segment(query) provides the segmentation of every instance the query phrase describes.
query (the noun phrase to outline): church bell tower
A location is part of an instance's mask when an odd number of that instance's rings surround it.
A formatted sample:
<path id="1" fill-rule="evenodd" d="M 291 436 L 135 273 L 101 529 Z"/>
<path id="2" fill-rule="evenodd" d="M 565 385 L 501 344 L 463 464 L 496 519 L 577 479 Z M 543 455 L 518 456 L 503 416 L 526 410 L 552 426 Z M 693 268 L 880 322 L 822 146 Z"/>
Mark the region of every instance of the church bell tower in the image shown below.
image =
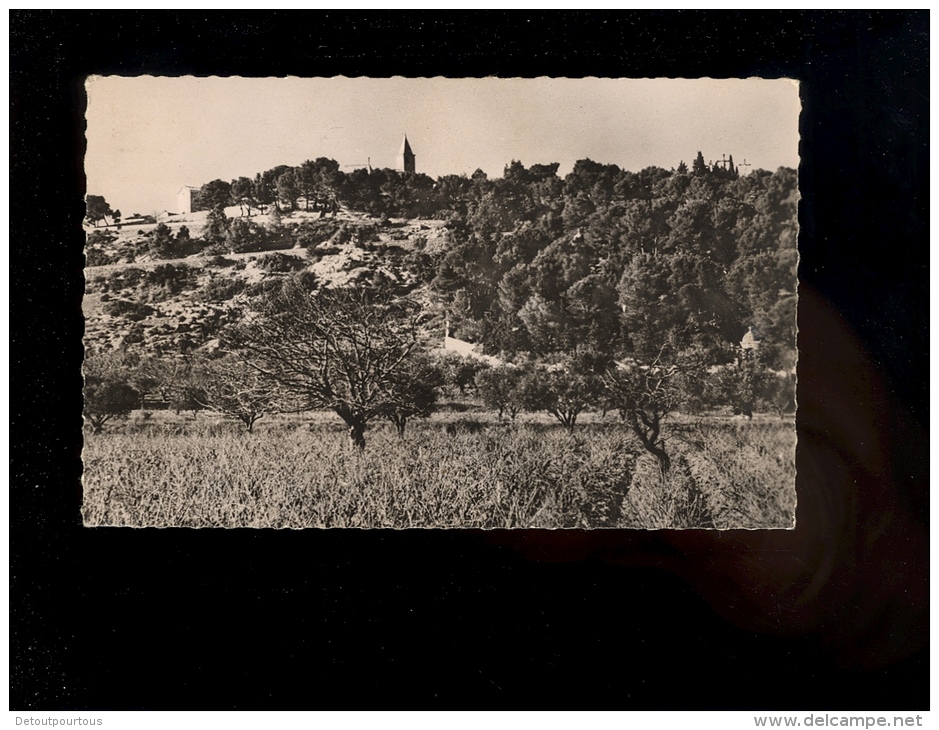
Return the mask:
<path id="1" fill-rule="evenodd" d="M 409 144 L 406 134 L 405 133 L 400 154 L 400 162 L 402 170 L 407 173 L 415 173 L 415 160 L 416 158 Z"/>

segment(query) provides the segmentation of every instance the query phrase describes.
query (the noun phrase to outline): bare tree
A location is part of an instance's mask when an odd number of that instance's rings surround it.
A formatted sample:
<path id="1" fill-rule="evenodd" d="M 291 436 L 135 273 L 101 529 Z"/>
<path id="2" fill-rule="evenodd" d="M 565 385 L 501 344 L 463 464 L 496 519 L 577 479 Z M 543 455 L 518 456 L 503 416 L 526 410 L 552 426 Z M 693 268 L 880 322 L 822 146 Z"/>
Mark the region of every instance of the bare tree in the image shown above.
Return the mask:
<path id="1" fill-rule="evenodd" d="M 418 344 L 417 310 L 406 301 L 363 290 L 327 290 L 311 292 L 291 281 L 276 292 L 259 300 L 245 322 L 231 329 L 225 337 L 232 348 L 240 351 L 252 367 L 291 396 L 297 409 L 320 408 L 332 410 L 346 423 L 351 442 L 360 449 L 365 447 L 364 431 L 371 420 L 387 415 L 391 406 L 400 400 L 398 375 L 404 371 Z"/>
<path id="2" fill-rule="evenodd" d="M 600 382 L 594 374 L 580 370 L 573 361 L 565 367 L 551 370 L 545 369 L 535 370 L 524 376 L 520 384 L 521 399 L 526 409 L 534 411 L 543 410 L 554 416 L 569 432 L 573 432 L 577 419 L 581 413 L 597 403 L 600 392 Z"/>
<path id="3" fill-rule="evenodd" d="M 200 406 L 228 416 L 241 422 L 248 433 L 252 432 L 255 423 L 265 415 L 276 411 L 276 393 L 260 372 L 237 357 L 230 355 L 217 360 L 201 360 L 193 364 L 187 391 L 189 398 Z"/>
<path id="4" fill-rule="evenodd" d="M 102 431 L 106 423 L 114 419 L 126 419 L 134 409 L 138 407 L 140 400 L 138 392 L 129 384 L 130 374 L 123 362 L 120 354 L 99 354 L 87 356 L 83 364 L 84 386 L 83 393 L 84 397 L 83 414 L 92 427 L 93 433 L 97 434 Z"/>
<path id="5" fill-rule="evenodd" d="M 403 436 L 408 421 L 414 418 L 429 418 L 437 401 L 437 389 L 443 385 L 445 379 L 442 371 L 426 358 L 415 357 L 396 374 L 386 396 L 386 405 L 381 414 L 394 425 L 399 436 Z"/>
<path id="6" fill-rule="evenodd" d="M 500 421 L 506 413 L 513 422 L 523 407 L 523 394 L 520 388 L 524 372 L 519 368 L 502 365 L 498 367 L 483 370 L 477 377 L 479 393 L 484 403 L 489 407 L 497 411 Z"/>
<path id="7" fill-rule="evenodd" d="M 603 377 L 606 403 L 611 407 L 615 408 L 646 451 L 655 457 L 664 476 L 671 466 L 671 459 L 666 451 L 662 431 L 663 422 L 681 400 L 684 380 L 687 376 L 687 364 L 675 362 L 664 362 L 661 353 L 651 363 L 643 364 L 635 362 L 611 368 Z"/>
<path id="8" fill-rule="evenodd" d="M 132 384 L 141 394 L 142 399 L 155 392 L 165 404 L 173 403 L 188 377 L 190 366 L 188 359 L 183 356 L 163 355 L 159 356 L 149 355 L 142 357 L 134 369 Z"/>
<path id="9" fill-rule="evenodd" d="M 471 386 L 475 386 L 477 376 L 489 367 L 486 363 L 477 359 L 451 352 L 447 352 L 441 359 L 441 365 L 449 383 L 458 388 L 461 396 L 466 394 L 466 389 Z"/>

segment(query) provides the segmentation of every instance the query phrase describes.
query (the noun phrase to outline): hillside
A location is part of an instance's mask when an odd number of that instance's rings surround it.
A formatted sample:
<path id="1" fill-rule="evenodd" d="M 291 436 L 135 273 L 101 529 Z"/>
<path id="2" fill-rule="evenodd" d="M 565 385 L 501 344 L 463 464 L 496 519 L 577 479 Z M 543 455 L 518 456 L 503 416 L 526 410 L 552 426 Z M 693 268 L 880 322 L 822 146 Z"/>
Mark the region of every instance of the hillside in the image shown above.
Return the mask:
<path id="1" fill-rule="evenodd" d="M 597 408 L 593 380 L 626 363 L 638 367 L 629 381 L 655 387 L 647 375 L 663 365 L 686 380 L 678 389 L 686 409 L 722 404 L 750 416 L 755 407 L 792 410 L 796 357 L 798 190 L 796 171 L 786 168 L 740 175 L 733 167 L 706 166 L 700 153 L 691 170 L 650 167 L 636 172 L 581 159 L 567 176 L 558 177 L 558 164 L 525 166 L 511 161 L 501 178 L 450 175 L 433 180 L 425 175 L 384 170 L 343 172 L 325 158 L 294 168 L 280 168 L 229 183 L 216 179 L 195 193 L 201 212 L 165 216 L 142 227 L 135 224 L 88 229 L 85 345 L 89 355 L 116 353 L 129 379 L 151 381 L 138 364 L 156 357 L 173 373 L 182 354 L 209 355 L 185 360 L 187 368 L 231 351 L 237 360 L 251 357 L 244 349 L 270 336 L 235 344 L 230 337 L 261 307 L 268 322 L 316 303 L 305 292 L 330 290 L 332 295 L 372 298 L 412 314 L 416 347 L 407 366 L 420 369 L 423 351 L 437 349 L 446 332 L 476 359 L 481 355 L 528 370 L 562 369 L 574 380 L 550 387 L 584 389 L 585 399 L 558 392 L 566 414 L 557 416 L 568 426 L 585 403 Z M 312 331 L 336 318 L 322 311 L 281 343 L 288 352 L 305 345 Z M 462 393 L 475 369 L 444 365 Z M 390 321 L 360 335 L 394 336 Z M 313 174 L 306 194 L 292 183 L 306 170 Z M 416 371 L 404 380 L 435 380 Z M 537 386 L 548 388 L 553 374 Z"/>
<path id="2" fill-rule="evenodd" d="M 745 334 L 759 346 L 763 363 L 776 372 L 794 372 L 798 193 L 796 172 L 787 168 L 740 175 L 734 168 L 707 167 L 699 155 L 692 169 L 647 168 L 636 173 L 582 159 L 566 177 L 557 176 L 558 164 L 525 166 L 514 160 L 496 180 L 478 171 L 472 177 L 448 175 L 438 179 L 390 170 L 341 172 L 333 162 L 322 158 L 297 168 L 280 168 L 229 183 L 215 179 L 194 195 L 204 210 L 150 224 L 89 229 L 87 252 L 86 343 L 91 351 L 122 349 L 177 354 L 212 343 L 226 323 L 237 320 L 253 297 L 272 290 L 276 281 L 294 277 L 309 289 L 366 286 L 417 301 L 440 335 L 448 319 L 452 336 L 477 344 L 482 352 L 508 360 L 552 361 L 591 351 L 608 366 L 613 359 L 695 355 L 714 365 L 733 361 Z M 304 169 L 311 174 L 306 199 L 291 181 L 301 179 Z"/>
<path id="3" fill-rule="evenodd" d="M 86 320 L 85 345 L 90 352 L 120 350 L 172 354 L 215 345 L 221 327 L 238 319 L 250 298 L 289 276 L 302 277 L 319 287 L 339 287 L 389 282 L 401 290 L 413 291 L 422 287 L 413 262 L 422 252 L 446 249 L 448 237 L 441 220 L 377 221 L 364 214 L 342 210 L 322 221 L 317 214 L 298 211 L 281 221 L 283 246 L 262 247 L 266 250 L 211 253 L 201 251 L 179 258 L 158 257 L 146 248 L 159 223 L 107 231 L 114 239 L 93 245 L 97 258 L 115 262 L 86 268 L 86 290 L 82 308 Z M 207 212 L 196 212 L 164 222 L 174 237 L 186 226 L 191 237 L 201 238 L 205 232 Z M 266 229 L 271 226 L 270 215 L 253 215 L 251 223 Z M 300 247 L 300 243 L 318 235 L 324 239 L 315 246 Z"/>

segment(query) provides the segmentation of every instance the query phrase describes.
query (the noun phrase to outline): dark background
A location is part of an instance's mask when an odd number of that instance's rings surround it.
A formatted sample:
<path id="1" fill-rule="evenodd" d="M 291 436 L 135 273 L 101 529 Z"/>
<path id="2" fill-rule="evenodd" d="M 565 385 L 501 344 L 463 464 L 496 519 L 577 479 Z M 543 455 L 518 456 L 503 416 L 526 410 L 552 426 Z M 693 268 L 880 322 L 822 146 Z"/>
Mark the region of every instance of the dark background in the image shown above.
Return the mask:
<path id="1" fill-rule="evenodd" d="M 10 709 L 313 709 L 474 708 L 669 709 L 928 709 L 928 12 L 802 12 L 480 13 L 244 14 L 11 11 L 10 358 L 11 368 L 10 613 Z M 80 519 L 83 80 L 86 74 L 231 75 L 793 77 L 801 80 L 802 116 L 798 528 L 789 532 L 450 532 L 83 529 Z"/>

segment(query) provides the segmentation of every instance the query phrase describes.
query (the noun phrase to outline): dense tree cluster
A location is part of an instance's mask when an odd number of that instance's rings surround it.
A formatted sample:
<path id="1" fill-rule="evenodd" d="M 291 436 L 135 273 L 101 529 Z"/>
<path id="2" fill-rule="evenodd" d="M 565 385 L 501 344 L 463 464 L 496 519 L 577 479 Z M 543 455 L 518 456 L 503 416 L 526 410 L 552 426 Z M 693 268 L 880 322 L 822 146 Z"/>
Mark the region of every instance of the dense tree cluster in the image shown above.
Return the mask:
<path id="1" fill-rule="evenodd" d="M 699 152 L 690 172 L 683 162 L 674 172 L 652 167 L 636 173 L 582 159 L 565 178 L 558 177 L 558 164 L 525 166 L 515 160 L 505 168 L 503 177 L 491 180 L 479 170 L 472 177 L 449 175 L 435 181 L 425 175 L 362 169 L 343 174 L 334 161 L 319 158 L 292 169 L 283 165 L 250 178 L 206 184 L 197 197 L 208 207 L 239 203 L 247 213 L 270 206 L 271 213 L 328 202 L 381 217 L 435 217 L 448 220 L 453 246 L 434 257 L 432 283 L 464 336 L 485 330 L 487 350 L 510 354 L 521 351 L 570 353 L 587 345 L 614 353 L 657 351 L 663 338 L 676 353 L 692 347 L 716 349 L 734 345 L 749 324 L 760 330 L 775 366 L 790 367 L 794 325 L 797 189 L 795 172 L 789 169 L 739 176 L 731 158 L 708 166 Z M 217 212 L 207 226 L 207 238 L 240 250 L 263 234 L 245 222 L 226 222 Z"/>
<path id="2" fill-rule="evenodd" d="M 122 214 L 119 210 L 113 210 L 104 197 L 97 195 L 90 194 L 86 196 L 86 220 L 96 228 L 102 221 L 107 225 L 114 224 L 120 226 Z"/>
<path id="3" fill-rule="evenodd" d="M 488 351 L 510 356 L 520 351 L 566 355 L 589 349 L 616 357 L 654 357 L 664 346 L 672 356 L 690 350 L 706 350 L 715 362 L 726 361 L 750 325 L 761 334 L 766 361 L 778 370 L 793 366 L 798 192 L 795 171 L 783 168 L 772 174 L 761 170 L 743 177 L 722 168 L 704 168 L 696 174 L 650 168 L 634 173 L 583 159 L 563 180 L 556 175 L 557 165 L 508 165 L 501 180 L 473 179 L 464 196 L 466 212 L 452 221 L 453 247 L 438 259 L 432 287 L 448 304 L 450 317 L 465 336 L 486 332 L 483 343 Z"/>
<path id="4" fill-rule="evenodd" d="M 336 213 L 340 204 L 381 218 L 394 217 L 448 217 L 465 213 L 465 197 L 470 192 L 472 181 L 464 176 L 450 175 L 435 180 L 422 173 L 403 173 L 397 170 L 359 168 L 346 173 L 341 170 L 337 161 L 321 157 L 314 160 L 309 160 L 296 167 L 281 165 L 250 177 L 240 177 L 230 181 L 212 180 L 193 192 L 191 203 L 193 211 L 212 211 L 238 206 L 242 216 L 249 218 L 255 213 L 288 212 L 299 210 L 320 212 L 323 216 Z"/>
<path id="5" fill-rule="evenodd" d="M 220 209 L 232 206 L 239 206 L 246 217 L 250 217 L 254 211 L 265 212 L 271 207 L 279 210 L 296 210 L 300 200 L 305 210 L 319 209 L 323 212 L 335 209 L 335 196 L 344 178 L 336 161 L 321 157 L 314 160 L 309 160 L 297 167 L 280 165 L 251 177 L 241 177 L 228 182 L 219 179 L 208 182 L 193 193 L 191 203 L 192 211 Z"/>
<path id="6" fill-rule="evenodd" d="M 566 177 L 558 177 L 559 164 L 525 166 L 516 160 L 507 165 L 501 178 L 489 179 L 481 170 L 468 177 L 449 174 L 434 181 L 426 175 L 360 168 L 345 174 L 335 161 L 320 157 L 296 167 L 282 166 L 228 183 L 216 179 L 196 192 L 197 204 L 212 211 L 203 236 L 221 252 L 253 250 L 295 243 L 296 232 L 279 224 L 280 211 L 312 206 L 326 212 L 338 204 L 379 217 L 435 217 L 447 220 L 452 246 L 429 259 L 431 288 L 447 309 L 458 335 L 481 342 L 487 351 L 512 358 L 518 352 L 565 356 L 587 348 L 617 357 L 657 355 L 663 344 L 673 355 L 693 349 L 707 351 L 714 362 L 726 361 L 750 325 L 763 338 L 762 359 L 777 371 L 794 365 L 798 191 L 795 171 L 785 168 L 740 176 L 731 157 L 709 165 L 699 151 L 690 168 L 682 161 L 676 170 L 649 167 L 636 173 L 582 159 Z M 249 218 L 253 210 L 267 210 L 278 219 L 263 228 L 246 219 L 227 220 L 222 207 L 238 204 Z M 306 248 L 321 241 L 301 241 Z"/>

